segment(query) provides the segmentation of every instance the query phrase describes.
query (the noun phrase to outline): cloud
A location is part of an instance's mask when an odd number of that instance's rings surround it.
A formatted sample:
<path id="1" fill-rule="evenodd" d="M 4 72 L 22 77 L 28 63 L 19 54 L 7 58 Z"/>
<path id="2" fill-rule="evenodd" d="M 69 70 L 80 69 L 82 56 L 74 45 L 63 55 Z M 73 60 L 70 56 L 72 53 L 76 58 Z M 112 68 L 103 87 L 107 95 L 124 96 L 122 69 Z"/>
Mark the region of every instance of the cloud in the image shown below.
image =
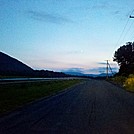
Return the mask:
<path id="1" fill-rule="evenodd" d="M 104 73 L 106 73 L 106 67 L 100 67 L 96 68 L 93 68 L 88 70 L 88 72 L 93 73 L 101 73 L 99 74 Z M 116 72 L 118 72 L 118 68 L 114 67 L 112 68 L 111 68 L 113 73 Z M 110 68 L 109 71 L 111 74 Z"/>
<path id="2" fill-rule="evenodd" d="M 106 62 L 99 62 L 96 64 L 102 65 L 106 65 Z"/>
<path id="3" fill-rule="evenodd" d="M 73 51 L 69 50 L 63 53 L 65 54 L 63 55 L 68 54 L 66 55 L 73 54 L 83 54 L 84 52 L 84 50 L 71 50 Z"/>
<path id="4" fill-rule="evenodd" d="M 118 16 L 119 17 L 120 16 L 124 16 L 124 14 L 126 18 L 126 16 L 125 11 L 121 9 L 124 9 L 125 7 L 120 5 L 104 1 L 105 2 L 94 2 L 94 4 L 93 5 L 84 7 L 84 9 L 88 10 L 92 10 L 91 9 L 96 12 L 96 10 L 102 11 L 100 10 L 106 10 L 108 14 Z"/>
<path id="5" fill-rule="evenodd" d="M 94 68 L 87 70 L 89 72 L 94 74 L 95 72 L 95 74 L 98 73 L 105 73 L 106 69 L 105 67 L 97 67 L 99 68 Z"/>
<path id="6" fill-rule="evenodd" d="M 114 11 L 113 14 L 116 15 L 120 15 L 121 12 L 118 10 L 116 11 Z"/>
<path id="7" fill-rule="evenodd" d="M 52 23 L 58 24 L 65 23 L 72 23 L 73 21 L 67 18 L 63 17 L 62 17 L 58 15 L 49 14 L 45 12 L 30 11 L 27 11 L 27 13 L 31 18 L 35 20 L 47 22 Z"/>
<path id="8" fill-rule="evenodd" d="M 68 72 L 79 73 L 84 73 L 85 70 L 82 68 L 70 68 L 69 69 L 65 69 L 61 70 L 64 72 Z"/>
<path id="9" fill-rule="evenodd" d="M 95 3 L 92 7 L 92 9 L 96 9 L 94 10 L 99 9 L 107 9 L 109 6 L 110 5 L 106 2 L 102 2 L 100 3 Z"/>
<path id="10" fill-rule="evenodd" d="M 106 67 L 107 63 L 106 61 L 104 62 L 99 62 L 96 64 L 101 65 L 105 65 Z M 112 67 L 116 67 L 118 65 L 115 63 L 110 63 L 109 61 L 110 66 Z"/>
<path id="11" fill-rule="evenodd" d="M 87 69 L 81 68 L 74 68 L 62 69 L 61 71 L 66 73 L 79 74 L 99 74 L 106 73 L 106 67 L 98 67 L 96 68 Z M 118 68 L 114 67 L 112 69 L 113 73 L 116 72 L 118 72 Z M 111 73 L 110 69 L 109 72 L 110 73 Z"/>

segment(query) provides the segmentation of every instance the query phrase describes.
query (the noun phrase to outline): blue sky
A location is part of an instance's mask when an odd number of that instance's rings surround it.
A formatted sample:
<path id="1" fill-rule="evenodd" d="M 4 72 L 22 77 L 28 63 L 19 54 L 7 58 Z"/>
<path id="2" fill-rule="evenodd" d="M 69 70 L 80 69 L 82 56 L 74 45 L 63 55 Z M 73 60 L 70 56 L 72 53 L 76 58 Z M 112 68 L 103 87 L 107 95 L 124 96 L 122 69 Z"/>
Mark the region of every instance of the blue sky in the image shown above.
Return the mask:
<path id="1" fill-rule="evenodd" d="M 35 69 L 45 69 L 57 71 L 65 71 L 70 70 L 77 71 L 85 73 L 103 73 L 106 65 L 104 64 L 106 59 L 109 59 L 112 67 L 116 70 L 117 64 L 112 62 L 112 58 L 115 51 L 120 46 L 124 44 L 129 41 L 133 41 L 134 34 L 133 30 L 134 24 L 133 26 L 134 20 L 129 19 L 129 15 L 134 15 L 133 9 L 134 1 L 132 0 L 111 0 L 113 1 L 105 0 L 0 0 L 0 51 L 4 52 L 22 61 L 30 66 Z M 123 32 L 124 26 L 125 28 Z"/>

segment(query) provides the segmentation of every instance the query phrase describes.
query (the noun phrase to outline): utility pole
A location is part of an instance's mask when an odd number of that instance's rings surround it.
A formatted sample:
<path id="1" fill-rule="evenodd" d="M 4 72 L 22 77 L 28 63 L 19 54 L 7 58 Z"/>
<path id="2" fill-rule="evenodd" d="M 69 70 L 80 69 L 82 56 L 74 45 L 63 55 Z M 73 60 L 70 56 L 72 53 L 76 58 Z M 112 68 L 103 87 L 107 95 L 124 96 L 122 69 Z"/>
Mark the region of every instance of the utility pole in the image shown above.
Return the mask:
<path id="1" fill-rule="evenodd" d="M 109 66 L 108 60 L 106 60 L 107 64 L 106 62 L 106 79 L 108 79 L 108 64 Z"/>
<path id="2" fill-rule="evenodd" d="M 132 47 L 132 51 L 134 51 L 134 43 L 133 41 Z M 134 18 L 134 16 L 131 16 L 130 14 L 129 18 Z"/>
<path id="3" fill-rule="evenodd" d="M 108 72 L 109 74 L 109 68 L 110 70 L 112 74 L 113 76 L 114 74 L 110 65 L 108 61 L 110 60 L 106 60 L 106 78 L 107 80 L 109 76 Z"/>

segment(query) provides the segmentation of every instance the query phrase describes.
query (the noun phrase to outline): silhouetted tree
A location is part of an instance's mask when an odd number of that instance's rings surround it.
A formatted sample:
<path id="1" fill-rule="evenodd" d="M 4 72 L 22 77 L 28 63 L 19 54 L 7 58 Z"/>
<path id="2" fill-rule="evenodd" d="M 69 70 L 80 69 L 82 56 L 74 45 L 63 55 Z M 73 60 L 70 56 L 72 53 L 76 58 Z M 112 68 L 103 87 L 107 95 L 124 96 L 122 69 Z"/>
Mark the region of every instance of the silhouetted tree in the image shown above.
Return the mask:
<path id="1" fill-rule="evenodd" d="M 120 67 L 119 71 L 119 75 L 128 75 L 132 73 L 134 74 L 134 41 L 133 43 L 131 42 L 127 42 L 126 45 L 121 46 L 117 51 L 116 50 L 114 56 L 113 61 L 116 61 Z"/>

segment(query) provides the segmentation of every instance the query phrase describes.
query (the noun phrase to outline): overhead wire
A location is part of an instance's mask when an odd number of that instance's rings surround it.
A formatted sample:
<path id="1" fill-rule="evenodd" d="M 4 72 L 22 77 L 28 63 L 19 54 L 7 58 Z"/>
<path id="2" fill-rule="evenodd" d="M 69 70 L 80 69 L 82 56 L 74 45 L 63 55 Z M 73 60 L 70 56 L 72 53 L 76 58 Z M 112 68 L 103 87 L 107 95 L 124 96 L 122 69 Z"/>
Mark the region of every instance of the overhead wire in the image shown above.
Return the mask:
<path id="1" fill-rule="evenodd" d="M 115 44 L 115 45 L 112 52 L 113 54 L 113 52 L 120 43 L 124 43 L 123 42 L 131 28 L 132 28 L 132 26 L 134 23 L 133 21 L 129 26 L 130 17 L 129 19 L 129 15 L 128 17 L 125 24 L 119 37 L 116 43 Z M 134 8 L 130 13 L 130 15 L 134 13 Z"/>
<path id="2" fill-rule="evenodd" d="M 134 34 L 133 34 L 130 39 L 130 40 L 134 40 Z"/>
<path id="3" fill-rule="evenodd" d="M 134 33 L 133 33 L 130 39 L 130 40 L 134 40 Z M 133 14 L 134 13 L 134 9 L 133 12 L 130 14 Z M 133 32 L 134 32 L 134 31 L 133 30 Z"/>
<path id="4" fill-rule="evenodd" d="M 117 43 L 116 47 L 118 44 L 119 46 L 119 43 L 122 43 L 130 30 L 131 29 L 133 24 L 134 24 L 134 21 L 130 24 L 128 28 L 127 28 L 130 18 L 131 14 L 133 14 L 134 12 L 134 8 L 130 13 L 130 17 L 129 15 L 126 23 L 121 34 L 121 37 Z M 125 31 L 126 29 L 126 33 Z M 123 34 L 124 34 L 124 35 L 123 36 Z M 122 39 L 122 40 L 121 41 L 121 39 Z M 121 42 L 119 42 L 119 41 L 120 41 Z"/>
<path id="5" fill-rule="evenodd" d="M 130 17 L 129 19 L 129 15 L 124 26 L 118 39 L 117 42 L 116 42 L 112 52 L 112 55 L 118 45 L 123 42 L 128 33 L 132 27 L 132 26 L 134 23 L 133 21 L 129 26 Z M 110 65 L 109 63 L 109 67 L 112 74 L 113 74 L 112 69 L 110 66 Z M 134 8 L 130 13 L 130 15 L 134 13 Z M 110 55 L 110 57 L 111 57 L 111 56 Z"/>
<path id="6" fill-rule="evenodd" d="M 128 29 L 122 39 L 122 40 L 121 44 L 127 36 L 129 32 L 130 32 L 132 27 L 134 23 L 134 21 L 132 21 Z M 134 12 L 134 8 L 131 13 L 130 11 L 130 16 L 128 17 L 129 21 L 131 17 L 130 17 Z M 130 38 L 129 38 L 130 40 L 132 39 Z"/>
<path id="7" fill-rule="evenodd" d="M 122 38 L 125 31 L 127 27 L 129 22 L 129 17 L 126 22 L 120 35 L 114 47 L 114 49 L 118 46 L 121 40 L 121 38 Z"/>
<path id="8" fill-rule="evenodd" d="M 116 47 L 118 45 L 122 37 L 124 37 L 123 34 L 124 34 L 126 29 L 129 22 L 129 19 L 127 19 L 127 21 L 125 25 L 121 34 L 116 44 Z"/>
<path id="9" fill-rule="evenodd" d="M 121 44 L 122 42 L 123 44 L 123 42 L 130 31 L 134 23 L 134 20 L 130 25 L 128 29 L 122 38 Z"/>

